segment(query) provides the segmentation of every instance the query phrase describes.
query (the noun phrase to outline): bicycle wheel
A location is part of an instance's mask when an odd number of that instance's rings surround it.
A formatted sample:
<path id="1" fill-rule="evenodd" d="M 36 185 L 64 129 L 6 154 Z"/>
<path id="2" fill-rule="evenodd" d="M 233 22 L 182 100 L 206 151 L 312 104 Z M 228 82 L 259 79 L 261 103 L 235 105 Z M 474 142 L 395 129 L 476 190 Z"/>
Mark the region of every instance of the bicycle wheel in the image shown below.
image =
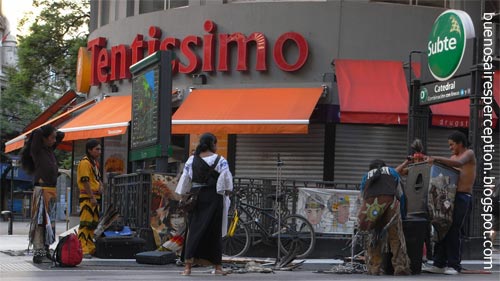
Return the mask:
<path id="1" fill-rule="evenodd" d="M 248 250 L 250 246 L 251 242 L 249 231 L 247 226 L 241 219 L 236 223 L 236 227 L 234 233 L 228 233 L 222 240 L 222 251 L 224 255 L 231 256 L 243 256 Z M 228 220 L 230 224 L 234 223 L 233 221 L 233 217 L 229 215 Z"/>
<path id="2" fill-rule="evenodd" d="M 308 256 L 313 250 L 315 245 L 315 233 L 313 227 L 306 218 L 299 215 L 291 215 L 286 217 L 281 221 L 280 244 L 280 249 L 286 256 L 291 250 L 297 253 L 297 258 L 304 258 Z"/>

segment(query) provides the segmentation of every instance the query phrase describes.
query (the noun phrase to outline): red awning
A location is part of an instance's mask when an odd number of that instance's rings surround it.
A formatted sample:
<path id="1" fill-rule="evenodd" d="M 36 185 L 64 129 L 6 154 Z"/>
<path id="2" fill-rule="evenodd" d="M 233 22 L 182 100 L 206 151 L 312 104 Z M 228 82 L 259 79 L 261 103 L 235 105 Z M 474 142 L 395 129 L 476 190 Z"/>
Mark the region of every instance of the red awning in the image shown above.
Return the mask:
<path id="1" fill-rule="evenodd" d="M 470 99 L 467 98 L 459 100 L 432 105 L 430 107 L 432 114 L 432 126 L 451 127 L 469 127 L 470 105 Z M 500 101 L 500 72 L 496 71 L 494 75 L 494 82 L 493 86 L 494 98 L 498 105 Z M 494 113 L 493 123 L 493 127 L 496 127 L 498 117 Z"/>
<path id="2" fill-rule="evenodd" d="M 56 114 L 63 109 L 62 113 L 63 112 L 70 109 L 70 106 L 74 105 L 75 99 L 77 96 L 76 91 L 70 90 L 65 93 L 57 100 L 42 113 L 37 117 L 29 124 L 25 127 L 23 131 L 28 131 L 33 129 L 48 121 L 52 117 Z"/>
<path id="3" fill-rule="evenodd" d="M 17 149 L 24 147 L 24 142 L 27 136 L 34 130 L 44 125 L 48 124 L 52 124 L 53 126 L 57 126 L 70 118 L 72 113 L 91 105 L 95 103 L 94 99 L 88 100 L 79 104 L 73 108 L 61 114 L 56 117 L 51 119 L 28 131 L 11 140 L 6 142 L 5 153 L 8 153 Z"/>
<path id="4" fill-rule="evenodd" d="M 256 88 L 234 89 L 195 89 L 186 99 L 172 117 L 172 134 L 181 134 L 202 133 L 206 132 L 232 134 L 306 134 L 308 130 L 309 119 L 323 91 L 322 87 L 315 88 Z"/>
<path id="5" fill-rule="evenodd" d="M 335 61 L 335 70 L 338 84 L 340 107 L 340 123 L 386 124 L 407 124 L 408 118 L 408 92 L 403 67 L 403 63 L 399 61 L 379 61 L 357 60 L 348 60 L 340 59 Z"/>

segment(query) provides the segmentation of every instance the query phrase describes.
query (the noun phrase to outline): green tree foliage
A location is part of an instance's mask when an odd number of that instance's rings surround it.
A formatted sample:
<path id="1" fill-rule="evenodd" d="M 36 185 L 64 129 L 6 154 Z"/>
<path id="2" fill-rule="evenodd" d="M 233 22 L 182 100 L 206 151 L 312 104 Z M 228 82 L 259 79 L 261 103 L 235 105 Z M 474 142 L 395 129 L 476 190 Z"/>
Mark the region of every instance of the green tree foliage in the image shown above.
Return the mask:
<path id="1" fill-rule="evenodd" d="M 90 6 L 89 1 L 61 0 L 34 0 L 32 5 L 40 11 L 39 15 L 28 14 L 21 20 L 20 25 L 29 25 L 29 30 L 27 34 L 18 36 L 18 67 L 7 70 L 8 88 L 1 93 L 1 107 L 0 122 L 2 138 L 6 139 L 5 135 L 14 135 L 18 133 L 47 107 L 63 94 L 69 87 L 74 87 L 76 74 L 76 64 L 79 47 L 86 46 L 88 34 L 88 25 L 90 17 Z"/>

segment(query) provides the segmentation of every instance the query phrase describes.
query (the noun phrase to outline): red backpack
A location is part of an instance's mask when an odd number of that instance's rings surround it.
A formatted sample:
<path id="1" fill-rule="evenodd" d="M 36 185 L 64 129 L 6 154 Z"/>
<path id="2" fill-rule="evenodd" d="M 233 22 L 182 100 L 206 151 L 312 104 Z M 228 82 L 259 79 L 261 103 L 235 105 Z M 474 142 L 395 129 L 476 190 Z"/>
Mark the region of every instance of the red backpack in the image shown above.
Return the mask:
<path id="1" fill-rule="evenodd" d="M 83 253 L 81 244 L 75 232 L 61 238 L 57 245 L 52 258 L 56 266 L 68 267 L 72 267 L 76 266 L 81 263 L 83 257 Z"/>

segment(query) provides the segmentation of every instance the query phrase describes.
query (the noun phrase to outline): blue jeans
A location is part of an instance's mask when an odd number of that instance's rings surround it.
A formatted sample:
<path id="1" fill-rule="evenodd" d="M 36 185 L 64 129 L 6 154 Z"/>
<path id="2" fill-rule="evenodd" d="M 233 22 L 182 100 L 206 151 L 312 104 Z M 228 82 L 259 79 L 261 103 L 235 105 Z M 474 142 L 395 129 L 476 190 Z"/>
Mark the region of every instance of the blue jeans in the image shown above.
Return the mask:
<path id="1" fill-rule="evenodd" d="M 461 270 L 461 234 L 464 223 L 468 215 L 472 199 L 470 194 L 457 192 L 455 197 L 455 201 L 453 217 L 453 222 L 449 230 L 444 239 L 435 244 L 434 253 L 434 266 L 442 268 L 446 266 L 451 267 L 460 272 Z"/>

